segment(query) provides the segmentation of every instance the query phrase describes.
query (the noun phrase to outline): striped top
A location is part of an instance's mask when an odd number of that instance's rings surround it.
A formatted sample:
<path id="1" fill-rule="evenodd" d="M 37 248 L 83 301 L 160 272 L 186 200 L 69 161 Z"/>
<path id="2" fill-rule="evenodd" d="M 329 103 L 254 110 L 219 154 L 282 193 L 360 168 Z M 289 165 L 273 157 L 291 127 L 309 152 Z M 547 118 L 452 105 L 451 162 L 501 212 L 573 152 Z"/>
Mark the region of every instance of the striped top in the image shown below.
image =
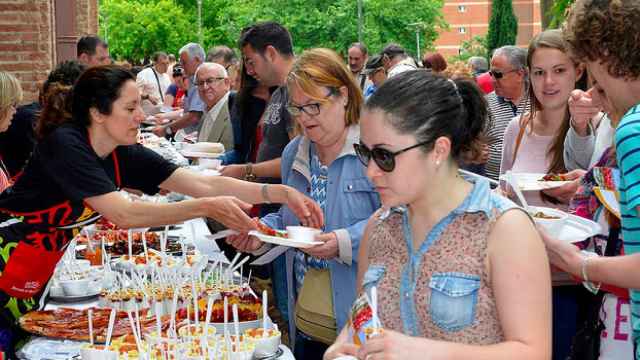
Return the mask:
<path id="1" fill-rule="evenodd" d="M 621 120 L 615 133 L 616 156 L 621 175 L 619 191 L 622 228 L 622 236 L 624 244 L 625 253 L 629 255 L 640 251 L 640 216 L 636 210 L 640 204 L 640 103 L 628 111 Z M 630 288 L 633 338 L 636 345 L 638 345 L 640 330 L 640 290 Z"/>
<path id="2" fill-rule="evenodd" d="M 488 105 L 490 120 L 490 124 L 487 132 L 487 136 L 489 144 L 489 159 L 486 165 L 486 175 L 491 178 L 497 180 L 500 173 L 500 166 L 502 155 L 503 139 L 505 131 L 512 118 L 519 116 L 523 113 L 530 110 L 530 105 L 527 94 L 525 93 L 517 106 L 515 104 L 504 98 L 496 95 L 495 91 L 488 94 L 486 98 Z"/>

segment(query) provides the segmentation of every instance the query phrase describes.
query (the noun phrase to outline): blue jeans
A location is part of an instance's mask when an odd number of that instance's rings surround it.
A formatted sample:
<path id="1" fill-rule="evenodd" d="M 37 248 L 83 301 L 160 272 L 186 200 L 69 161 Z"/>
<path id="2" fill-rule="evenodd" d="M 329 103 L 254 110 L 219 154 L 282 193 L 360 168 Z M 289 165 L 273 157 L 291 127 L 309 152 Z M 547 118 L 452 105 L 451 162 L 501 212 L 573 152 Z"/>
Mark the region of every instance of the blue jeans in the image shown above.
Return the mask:
<path id="1" fill-rule="evenodd" d="M 286 253 L 276 258 L 271 264 L 271 273 L 272 287 L 275 303 L 276 306 L 285 322 L 289 322 L 288 305 L 288 300 L 286 262 Z"/>
<path id="2" fill-rule="evenodd" d="M 553 360 L 564 360 L 568 356 L 571 346 L 572 340 L 577 331 L 578 311 L 578 297 L 581 292 L 580 286 L 554 286 L 552 291 L 553 307 L 553 324 L 552 328 L 553 334 Z"/>

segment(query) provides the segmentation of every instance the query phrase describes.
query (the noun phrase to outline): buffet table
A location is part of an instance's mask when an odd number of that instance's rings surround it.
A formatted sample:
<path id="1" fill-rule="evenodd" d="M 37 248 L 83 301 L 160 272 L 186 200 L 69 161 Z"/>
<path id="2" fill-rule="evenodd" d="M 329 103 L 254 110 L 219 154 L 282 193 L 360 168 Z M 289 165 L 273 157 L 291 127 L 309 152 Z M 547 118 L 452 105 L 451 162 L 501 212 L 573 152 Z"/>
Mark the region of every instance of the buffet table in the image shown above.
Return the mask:
<path id="1" fill-rule="evenodd" d="M 87 343 L 68 340 L 62 340 L 33 336 L 29 341 L 17 354 L 21 359 L 40 360 L 79 359 L 80 348 Z M 229 263 L 229 261 L 219 249 L 211 235 L 204 219 L 193 219 L 177 226 L 174 230 L 169 231 L 169 236 L 179 236 L 186 239 L 192 239 L 195 246 L 198 251 L 208 256 L 210 261 L 220 260 L 224 263 Z M 63 303 L 50 301 L 45 305 L 45 310 L 50 310 L 63 307 L 65 308 L 80 309 L 80 310 L 98 306 L 99 302 L 96 297 L 86 301 L 73 303 Z M 279 345 L 283 353 L 276 359 L 285 360 L 293 360 L 295 359 L 290 349 L 283 345 Z"/>

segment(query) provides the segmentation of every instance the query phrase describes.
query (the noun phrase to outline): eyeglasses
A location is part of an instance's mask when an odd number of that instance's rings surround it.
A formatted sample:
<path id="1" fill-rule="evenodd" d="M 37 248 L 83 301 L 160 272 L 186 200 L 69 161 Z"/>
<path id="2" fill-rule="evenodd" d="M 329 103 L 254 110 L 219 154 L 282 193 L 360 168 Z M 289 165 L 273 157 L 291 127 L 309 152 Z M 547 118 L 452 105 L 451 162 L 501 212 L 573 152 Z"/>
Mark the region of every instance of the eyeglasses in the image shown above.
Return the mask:
<path id="1" fill-rule="evenodd" d="M 321 103 L 315 102 L 317 103 L 311 103 L 299 106 L 291 104 L 288 104 L 286 107 L 291 116 L 296 117 L 300 115 L 304 112 L 306 114 L 311 117 L 316 116 L 320 114 Z M 324 99 L 328 99 L 335 92 L 331 91 L 328 95 L 326 95 Z"/>
<path id="2" fill-rule="evenodd" d="M 395 167 L 395 157 L 400 154 L 427 144 L 430 142 L 422 142 L 394 152 L 382 148 L 376 147 L 370 149 L 361 143 L 353 145 L 359 160 L 366 167 L 368 167 L 371 159 L 373 159 L 377 166 L 384 172 L 392 172 Z"/>
<path id="3" fill-rule="evenodd" d="M 498 80 L 502 78 L 507 74 L 509 73 L 518 71 L 518 69 L 512 69 L 508 71 L 506 71 L 490 70 L 489 73 L 492 77 Z"/>
<path id="4" fill-rule="evenodd" d="M 211 77 L 202 81 L 198 81 L 194 84 L 198 87 L 203 87 L 205 84 L 209 86 L 212 86 L 220 81 L 225 79 L 225 77 Z"/>

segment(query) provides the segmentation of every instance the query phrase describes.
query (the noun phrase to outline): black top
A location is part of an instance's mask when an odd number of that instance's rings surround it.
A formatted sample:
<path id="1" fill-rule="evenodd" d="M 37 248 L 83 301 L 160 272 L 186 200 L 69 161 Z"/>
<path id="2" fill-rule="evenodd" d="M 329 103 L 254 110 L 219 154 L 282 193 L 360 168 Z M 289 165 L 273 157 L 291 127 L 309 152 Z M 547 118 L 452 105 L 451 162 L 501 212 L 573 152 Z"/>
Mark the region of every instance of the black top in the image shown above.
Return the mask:
<path id="1" fill-rule="evenodd" d="M 252 95 L 248 95 L 243 109 L 240 109 L 241 101 L 236 101 L 231 112 L 230 118 L 234 131 L 234 149 L 236 152 L 236 162 L 243 164 L 249 162 L 249 158 L 255 145 L 255 140 L 256 130 L 261 117 L 265 110 L 266 105 L 266 101 Z"/>
<path id="2" fill-rule="evenodd" d="M 80 206 L 85 198 L 104 194 L 115 191 L 120 187 L 137 189 L 149 194 L 157 193 L 159 184 L 169 177 L 177 167 L 154 152 L 140 145 L 120 146 L 110 155 L 103 159 L 96 154 L 91 146 L 86 129 L 69 124 L 57 129 L 36 147 L 32 157 L 23 174 L 11 188 L 0 195 L 0 209 L 6 209 L 10 211 L 29 212 L 45 209 L 68 200 Z"/>
<path id="3" fill-rule="evenodd" d="M 56 265 L 70 241 L 82 225 L 95 221 L 100 216 L 84 202 L 86 198 L 110 193 L 122 187 L 137 189 L 149 194 L 157 193 L 159 187 L 178 167 L 141 145 L 118 146 L 107 158 L 100 158 L 92 148 L 85 128 L 65 123 L 37 145 L 31 158 L 24 171 L 15 184 L 0 195 L 0 211 L 14 218 L 15 223 L 0 225 L 0 299 L 8 300 L 3 294 L 22 299 L 16 311 L 20 313 L 29 309 L 32 303 L 29 299 L 37 295 L 51 276 Z M 33 266 L 35 258 L 39 266 Z"/>
<path id="4" fill-rule="evenodd" d="M 284 149 L 290 140 L 289 135 L 293 128 L 292 118 L 287 109 L 288 97 L 288 92 L 286 86 L 280 86 L 273 91 L 271 97 L 264 114 L 263 121 L 263 139 L 260 145 L 256 162 L 261 162 L 274 159 L 280 157 Z"/>
<path id="5" fill-rule="evenodd" d="M 16 176 L 24 167 L 31 155 L 36 143 L 34 129 L 40 107 L 39 102 L 34 102 L 30 104 L 18 107 L 10 125 L 7 131 L 0 134 L 0 155 L 11 177 Z"/>

